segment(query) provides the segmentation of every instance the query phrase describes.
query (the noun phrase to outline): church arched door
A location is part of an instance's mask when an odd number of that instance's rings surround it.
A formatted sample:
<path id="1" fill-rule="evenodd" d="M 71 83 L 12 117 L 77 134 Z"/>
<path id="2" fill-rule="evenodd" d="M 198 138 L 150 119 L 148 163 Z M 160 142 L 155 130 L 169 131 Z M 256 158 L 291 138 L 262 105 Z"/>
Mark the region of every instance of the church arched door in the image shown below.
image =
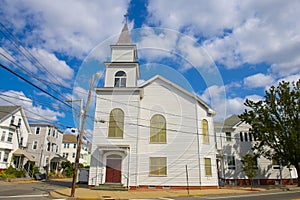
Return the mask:
<path id="1" fill-rule="evenodd" d="M 118 155 L 111 155 L 107 157 L 106 162 L 106 175 L 105 182 L 108 183 L 121 183 L 121 171 L 122 157 Z"/>

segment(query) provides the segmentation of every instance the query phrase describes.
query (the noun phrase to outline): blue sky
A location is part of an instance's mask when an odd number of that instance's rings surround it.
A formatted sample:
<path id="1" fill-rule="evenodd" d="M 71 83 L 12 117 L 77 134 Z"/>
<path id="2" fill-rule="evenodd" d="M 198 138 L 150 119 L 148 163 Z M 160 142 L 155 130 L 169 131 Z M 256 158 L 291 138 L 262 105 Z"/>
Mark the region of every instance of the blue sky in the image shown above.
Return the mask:
<path id="1" fill-rule="evenodd" d="M 70 99 L 86 98 L 90 77 L 97 72 L 103 75 L 94 84 L 102 87 L 104 70 L 102 62 L 110 60 L 109 44 L 115 44 L 124 23 L 124 13 L 129 13 L 128 22 L 133 42 L 137 44 L 141 71 L 140 83 L 155 75 L 160 74 L 188 90 L 198 95 L 217 111 L 216 120 L 221 120 L 232 114 L 240 114 L 245 108 L 243 104 L 246 98 L 257 100 L 262 98 L 266 89 L 282 80 L 293 81 L 300 79 L 300 25 L 297 20 L 299 18 L 300 2 L 296 0 L 286 2 L 278 0 L 253 1 L 223 0 L 201 1 L 197 0 L 153 1 L 129 1 L 117 0 L 105 1 L 47 0 L 43 1 L 33 0 L 22 1 L 12 0 L 1 0 L 0 15 L 1 19 L 0 34 L 0 62 L 61 100 Z M 64 129 L 69 126 L 76 127 L 76 121 L 71 108 L 31 86 L 0 67 L 0 105 L 22 105 L 30 121 L 52 123 Z M 92 129 L 93 121 L 89 119 L 86 129 Z M 78 111 L 78 104 L 74 103 L 73 110 Z M 90 108 L 94 109 L 94 100 Z"/>

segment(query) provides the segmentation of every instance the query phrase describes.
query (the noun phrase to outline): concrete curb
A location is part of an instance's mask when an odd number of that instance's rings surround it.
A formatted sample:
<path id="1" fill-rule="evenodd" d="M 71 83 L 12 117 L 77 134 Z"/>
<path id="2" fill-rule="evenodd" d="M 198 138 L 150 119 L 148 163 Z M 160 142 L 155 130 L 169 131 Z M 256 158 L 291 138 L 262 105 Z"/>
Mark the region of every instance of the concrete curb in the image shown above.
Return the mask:
<path id="1" fill-rule="evenodd" d="M 228 188 L 216 189 L 190 190 L 190 194 L 188 195 L 186 190 L 172 190 L 150 191 L 108 191 L 92 190 L 85 188 L 76 188 L 75 198 L 69 197 L 70 193 L 70 188 L 66 188 L 55 190 L 50 192 L 50 196 L 56 198 L 72 200 L 97 200 L 101 199 L 105 200 L 120 199 L 138 199 L 143 198 L 147 199 L 156 198 L 164 198 L 187 197 L 204 196 L 211 195 L 240 194 L 259 193 L 280 191 L 289 190 L 300 190 L 300 188 L 294 187 L 296 188 L 274 188 L 270 189 L 262 188 L 255 188 L 251 192 L 250 188 Z"/>

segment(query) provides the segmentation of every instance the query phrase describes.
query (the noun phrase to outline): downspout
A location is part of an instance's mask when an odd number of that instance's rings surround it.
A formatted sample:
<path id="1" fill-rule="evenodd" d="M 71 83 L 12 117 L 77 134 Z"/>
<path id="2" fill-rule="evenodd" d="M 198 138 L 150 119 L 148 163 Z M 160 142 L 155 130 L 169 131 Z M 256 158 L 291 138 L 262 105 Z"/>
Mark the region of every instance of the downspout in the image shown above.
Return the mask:
<path id="1" fill-rule="evenodd" d="M 200 160 L 200 144 L 199 133 L 198 129 L 199 131 L 198 122 L 198 111 L 197 107 L 198 103 L 196 99 L 195 107 L 196 117 L 196 128 L 197 138 L 197 142 L 198 152 L 197 150 L 198 156 L 197 155 L 198 159 L 198 164 L 199 168 L 198 166 L 199 172 L 199 184 L 201 190 L 201 184 L 202 186 L 201 179 L 201 167 L 200 163 L 201 165 Z"/>
<path id="2" fill-rule="evenodd" d="M 138 187 L 138 180 L 139 168 L 138 170 L 139 164 L 138 166 L 139 160 L 139 156 L 138 158 L 139 152 L 139 140 L 140 128 L 139 124 L 140 126 L 140 110 L 141 110 L 140 108 L 141 96 L 138 103 L 138 109 L 137 124 L 138 124 L 137 129 L 136 144 L 136 175 L 135 186 Z"/>
<path id="3" fill-rule="evenodd" d="M 129 190 L 129 184 L 130 170 L 129 172 L 130 166 L 130 148 L 129 146 L 127 150 L 128 152 L 128 164 L 127 177 L 127 187 Z"/>

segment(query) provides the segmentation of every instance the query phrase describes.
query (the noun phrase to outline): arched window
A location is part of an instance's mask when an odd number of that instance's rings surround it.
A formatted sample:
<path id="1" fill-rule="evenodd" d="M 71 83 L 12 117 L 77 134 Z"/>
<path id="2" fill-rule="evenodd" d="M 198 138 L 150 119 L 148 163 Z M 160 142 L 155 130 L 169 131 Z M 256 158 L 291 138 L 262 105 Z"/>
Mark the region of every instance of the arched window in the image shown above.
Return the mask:
<path id="1" fill-rule="evenodd" d="M 158 115 L 158 114 L 152 117 L 150 121 L 150 143 L 166 143 L 166 120 L 162 115 Z"/>
<path id="2" fill-rule="evenodd" d="M 113 109 L 110 113 L 109 125 L 108 136 L 110 138 L 123 138 L 124 122 L 124 112 L 120 109 Z"/>
<path id="3" fill-rule="evenodd" d="M 205 118 L 203 121 L 202 119 L 202 129 L 203 139 L 203 143 L 204 143 L 208 144 L 209 142 L 209 137 L 208 126 L 208 122 Z"/>
<path id="4" fill-rule="evenodd" d="M 116 71 L 115 78 L 115 82 L 114 87 L 126 87 L 126 73 L 123 71 L 118 71 L 117 73 Z"/>

